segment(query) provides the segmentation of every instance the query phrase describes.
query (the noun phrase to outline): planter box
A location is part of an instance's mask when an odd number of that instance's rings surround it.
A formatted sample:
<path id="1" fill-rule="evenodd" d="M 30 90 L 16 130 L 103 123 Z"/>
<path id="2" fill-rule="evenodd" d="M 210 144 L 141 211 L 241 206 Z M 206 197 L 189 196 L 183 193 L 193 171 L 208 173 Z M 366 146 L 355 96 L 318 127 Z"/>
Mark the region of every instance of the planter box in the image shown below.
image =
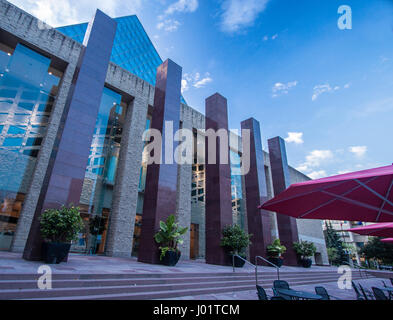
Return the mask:
<path id="1" fill-rule="evenodd" d="M 42 259 L 48 264 L 58 264 L 64 261 L 66 261 L 66 259 L 70 250 L 71 244 L 64 243 L 50 242 L 44 242 L 42 246 Z"/>
<path id="2" fill-rule="evenodd" d="M 168 266 L 175 266 L 178 262 L 180 258 L 181 254 L 181 253 L 179 250 L 178 252 L 172 251 L 167 251 L 164 257 L 161 261 L 161 264 Z"/>
<path id="3" fill-rule="evenodd" d="M 301 266 L 303 266 L 305 268 L 311 268 L 312 264 L 312 260 L 310 259 L 301 259 L 300 262 Z"/>
<path id="4" fill-rule="evenodd" d="M 283 259 L 279 258 L 269 257 L 268 260 L 269 261 L 275 265 L 280 268 L 283 264 Z M 274 266 L 272 266 L 268 264 L 267 264 L 268 266 L 272 267 Z"/>
<path id="5" fill-rule="evenodd" d="M 245 261 L 236 256 L 234 257 L 234 261 L 231 254 L 229 257 L 230 257 L 230 265 L 232 266 L 234 262 L 234 267 L 238 268 L 242 268 L 245 264 Z"/>

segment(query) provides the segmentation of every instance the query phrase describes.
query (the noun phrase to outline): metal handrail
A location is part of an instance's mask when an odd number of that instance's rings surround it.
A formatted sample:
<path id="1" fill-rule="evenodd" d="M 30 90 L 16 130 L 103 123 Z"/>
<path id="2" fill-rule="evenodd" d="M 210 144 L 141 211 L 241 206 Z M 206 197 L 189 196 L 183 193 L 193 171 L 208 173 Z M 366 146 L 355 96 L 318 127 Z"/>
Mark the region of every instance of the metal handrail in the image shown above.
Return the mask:
<path id="1" fill-rule="evenodd" d="M 352 264 L 352 265 L 348 262 L 343 261 L 342 264 L 344 264 L 350 266 L 350 267 L 353 266 L 354 268 L 359 270 L 359 274 L 362 279 L 363 277 L 362 269 L 363 271 L 364 269 L 365 278 L 368 279 L 368 274 L 366 270 L 368 270 L 368 268 L 360 266 L 359 264 L 355 263 Z"/>
<path id="2" fill-rule="evenodd" d="M 260 259 L 265 262 L 271 265 L 276 268 L 277 272 L 277 279 L 280 280 L 279 267 L 273 263 L 264 258 L 260 256 L 256 256 L 255 259 L 255 265 L 238 255 L 232 255 L 232 262 L 233 272 L 235 272 L 235 265 L 234 261 L 235 257 L 236 257 L 247 263 L 255 268 L 255 277 L 256 285 L 258 285 L 258 259 Z"/>
<path id="3" fill-rule="evenodd" d="M 234 263 L 235 256 L 239 258 L 249 264 L 255 268 L 255 265 L 250 262 L 247 260 L 238 255 L 232 255 L 232 260 L 233 272 L 235 272 L 235 268 Z"/>
<path id="4" fill-rule="evenodd" d="M 271 265 L 276 268 L 277 272 L 277 279 L 280 280 L 280 275 L 279 271 L 280 267 L 279 267 L 273 263 L 266 259 L 260 256 L 256 256 L 255 259 L 255 270 L 256 280 L 256 284 L 258 284 L 258 269 L 257 271 L 258 265 L 258 259 L 260 259 L 265 262 Z"/>

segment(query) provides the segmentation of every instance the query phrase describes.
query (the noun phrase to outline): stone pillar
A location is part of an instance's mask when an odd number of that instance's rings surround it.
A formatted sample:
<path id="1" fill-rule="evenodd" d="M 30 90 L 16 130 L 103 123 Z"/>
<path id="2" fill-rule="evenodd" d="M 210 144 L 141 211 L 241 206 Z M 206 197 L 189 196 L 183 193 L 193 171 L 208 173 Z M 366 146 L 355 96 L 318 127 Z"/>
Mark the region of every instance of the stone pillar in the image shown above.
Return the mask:
<path id="1" fill-rule="evenodd" d="M 142 137 L 146 127 L 146 120 L 148 109 L 148 100 L 149 96 L 148 87 L 141 87 L 140 95 L 136 96 L 128 108 L 122 136 L 120 153 L 113 195 L 112 207 L 106 245 L 106 255 L 118 257 L 131 257 L 137 205 L 138 195 L 138 188 L 142 158 L 143 146 Z"/>
<path id="2" fill-rule="evenodd" d="M 178 168 L 178 178 L 177 201 L 177 217 L 179 226 L 188 228 L 186 234 L 184 234 L 183 239 L 184 241 L 182 245 L 179 245 L 179 249 L 181 250 L 181 260 L 189 260 L 190 256 L 190 237 L 191 215 L 191 194 L 192 190 L 191 186 L 192 182 L 192 164 L 181 164 Z M 182 129 L 189 130 L 191 133 L 193 129 L 192 122 L 192 113 L 189 108 L 181 107 L 181 115 Z"/>
<path id="3" fill-rule="evenodd" d="M 155 233 L 159 230 L 159 222 L 167 219 L 169 215 L 176 214 L 177 200 L 178 164 L 174 162 L 174 150 L 176 150 L 177 144 L 172 133 L 166 131 L 169 125 L 173 126 L 173 133 L 179 130 L 182 68 L 172 61 L 168 60 L 158 67 L 157 73 L 153 112 L 152 116 L 151 129 L 155 129 L 161 132 L 163 139 L 160 150 L 155 149 L 154 153 L 159 152 L 162 160 L 162 164 L 154 163 L 148 166 L 147 170 L 140 242 L 138 261 L 148 263 L 159 263 L 159 245 L 155 242 L 154 237 Z M 165 141 L 164 132 L 173 143 L 173 150 Z M 171 159 L 172 165 L 166 162 Z"/>
<path id="4" fill-rule="evenodd" d="M 223 147 L 228 148 L 228 159 L 222 159 L 220 153 L 220 145 L 225 142 L 216 136 L 216 164 L 209 164 L 209 144 L 214 142 L 206 138 L 205 146 L 206 180 L 206 264 L 227 265 L 230 260 L 224 250 L 220 245 L 223 228 L 232 224 L 231 176 L 229 160 L 229 144 Z M 227 99 L 217 93 L 206 99 L 206 126 L 206 133 L 210 128 L 217 132 L 220 128 L 228 131 Z"/>
<path id="5" fill-rule="evenodd" d="M 251 262 L 254 262 L 256 256 L 266 257 L 266 247 L 271 244 L 271 221 L 270 213 L 267 211 L 258 209 L 259 205 L 267 201 L 268 197 L 264 164 L 264 157 L 261 138 L 260 125 L 256 119 L 252 118 L 241 122 L 241 130 L 247 129 L 250 130 L 250 171 L 244 176 L 246 199 L 248 232 L 253 234 L 252 243 L 249 249 Z"/>
<path id="6" fill-rule="evenodd" d="M 79 72 L 75 74 L 73 83 L 57 134 L 57 140 L 51 154 L 51 158 L 47 169 L 27 241 L 24 251 L 23 257 L 28 260 L 40 260 L 42 239 L 40 233 L 39 219 L 43 211 L 50 208 L 58 208 L 62 205 L 79 204 L 84 178 L 95 126 L 102 95 L 114 38 L 116 31 L 116 22 L 102 12 L 97 10 L 94 19 L 89 24 L 84 41 L 84 51 L 81 55 L 78 65 Z"/>
<path id="7" fill-rule="evenodd" d="M 285 190 L 290 186 L 290 177 L 287 160 L 285 141 L 280 137 L 276 137 L 268 140 L 269 151 L 274 193 L 276 196 Z M 297 255 L 293 248 L 293 242 L 299 242 L 297 223 L 295 218 L 277 213 L 277 220 L 279 236 L 282 244 L 288 249 L 284 255 L 284 264 L 295 266 L 297 265 Z"/>

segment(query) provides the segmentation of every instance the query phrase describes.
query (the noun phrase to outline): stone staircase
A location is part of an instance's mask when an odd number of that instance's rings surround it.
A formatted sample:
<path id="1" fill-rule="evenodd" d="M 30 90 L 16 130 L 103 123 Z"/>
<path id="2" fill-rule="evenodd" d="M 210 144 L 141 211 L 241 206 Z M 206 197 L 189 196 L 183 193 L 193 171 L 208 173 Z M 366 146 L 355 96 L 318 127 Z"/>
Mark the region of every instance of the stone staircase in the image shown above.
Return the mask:
<path id="1" fill-rule="evenodd" d="M 99 299 L 131 300 L 154 299 L 165 299 L 188 296 L 242 291 L 249 290 L 255 290 L 255 273 L 238 271 L 234 273 L 223 272 L 217 273 L 180 273 L 170 274 L 166 273 L 144 274 L 53 274 L 52 289 L 48 290 L 38 289 L 37 282 L 40 275 L 34 274 L 0 274 L 0 299 L 47 299 L 70 300 L 94 300 Z M 299 272 L 280 272 L 280 279 L 288 281 L 291 286 L 310 284 L 319 284 L 337 281 L 341 275 L 334 271 L 309 271 Z M 260 286 L 271 289 L 273 282 L 277 277 L 276 272 L 260 272 L 258 276 Z M 358 271 L 353 271 L 353 281 L 364 278 L 365 274 L 360 275 Z"/>

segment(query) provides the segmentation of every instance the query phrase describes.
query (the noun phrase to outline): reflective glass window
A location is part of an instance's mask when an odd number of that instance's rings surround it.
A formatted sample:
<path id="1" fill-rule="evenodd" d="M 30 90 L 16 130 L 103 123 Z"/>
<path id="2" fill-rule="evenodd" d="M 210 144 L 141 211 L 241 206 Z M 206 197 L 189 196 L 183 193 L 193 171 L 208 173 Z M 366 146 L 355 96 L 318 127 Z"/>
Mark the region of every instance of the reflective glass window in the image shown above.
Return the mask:
<path id="1" fill-rule="evenodd" d="M 13 51 L 0 43 L 0 250 L 8 250 L 14 234 L 24 199 L 30 184 L 43 136 L 45 135 L 47 119 L 37 117 L 36 104 L 55 100 L 60 78 L 49 74 L 51 60 L 23 45 L 18 44 Z M 41 94 L 45 92 L 45 98 L 41 99 Z M 33 123 L 40 127 L 39 132 Z"/>

